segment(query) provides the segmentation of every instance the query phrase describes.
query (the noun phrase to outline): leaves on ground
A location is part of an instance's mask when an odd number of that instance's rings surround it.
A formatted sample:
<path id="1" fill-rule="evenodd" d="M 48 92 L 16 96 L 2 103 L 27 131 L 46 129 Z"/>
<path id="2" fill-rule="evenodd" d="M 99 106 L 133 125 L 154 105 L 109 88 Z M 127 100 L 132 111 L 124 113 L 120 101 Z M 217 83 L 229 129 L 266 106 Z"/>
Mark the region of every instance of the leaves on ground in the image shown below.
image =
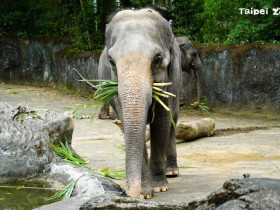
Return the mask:
<path id="1" fill-rule="evenodd" d="M 60 146 L 57 146 L 53 144 L 51 144 L 51 146 L 56 153 L 65 160 L 65 162 L 71 163 L 71 164 L 83 166 L 87 164 L 87 162 L 71 149 L 70 148 L 66 140 L 64 145 L 62 141 L 59 141 Z"/>
<path id="2" fill-rule="evenodd" d="M 121 180 L 121 179 L 125 179 L 126 175 L 125 177 L 125 170 L 120 170 L 122 169 L 117 170 L 113 170 L 108 167 L 104 167 L 106 168 L 98 169 L 97 172 L 98 172 L 104 176 L 109 178 Z"/>
<path id="3" fill-rule="evenodd" d="M 83 174 L 81 175 L 76 179 L 69 183 L 64 189 L 60 190 L 54 194 L 54 195 L 47 199 L 47 200 L 60 199 L 60 198 L 65 199 L 70 198 L 74 188 L 78 180 L 83 176 L 85 175 Z"/>

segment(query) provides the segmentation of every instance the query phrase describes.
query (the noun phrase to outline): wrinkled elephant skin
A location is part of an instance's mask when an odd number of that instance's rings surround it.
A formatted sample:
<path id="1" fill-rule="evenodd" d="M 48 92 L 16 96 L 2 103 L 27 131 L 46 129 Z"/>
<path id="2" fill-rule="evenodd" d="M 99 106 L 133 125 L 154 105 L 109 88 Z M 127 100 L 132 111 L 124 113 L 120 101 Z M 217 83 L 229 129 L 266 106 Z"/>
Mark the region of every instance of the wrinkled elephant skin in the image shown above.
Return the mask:
<path id="1" fill-rule="evenodd" d="M 178 96 L 169 100 L 170 105 L 172 112 L 174 121 L 177 122 L 179 109 L 179 94 L 181 74 L 181 59 L 179 46 L 175 40 L 170 24 L 158 13 L 151 9 L 144 9 L 140 10 L 126 10 L 119 12 L 115 15 L 107 26 L 105 34 L 106 40 L 106 44 L 99 62 L 99 77 L 103 79 L 113 79 L 118 80 L 118 96 L 111 104 L 118 116 L 124 126 L 124 133 L 126 148 L 126 188 L 127 195 L 132 197 L 151 198 L 154 192 L 167 191 L 167 182 L 165 174 L 178 175 L 175 139 L 175 130 L 171 123 L 170 114 L 157 103 L 154 110 L 154 121 L 150 124 L 151 144 L 151 154 L 148 161 L 145 140 L 145 136 L 146 126 L 152 118 L 152 108 L 153 104 L 152 91 L 152 84 L 155 82 L 172 82 L 171 86 L 165 87 L 165 90 Z M 168 105 L 168 99 L 163 99 L 164 103 Z"/>

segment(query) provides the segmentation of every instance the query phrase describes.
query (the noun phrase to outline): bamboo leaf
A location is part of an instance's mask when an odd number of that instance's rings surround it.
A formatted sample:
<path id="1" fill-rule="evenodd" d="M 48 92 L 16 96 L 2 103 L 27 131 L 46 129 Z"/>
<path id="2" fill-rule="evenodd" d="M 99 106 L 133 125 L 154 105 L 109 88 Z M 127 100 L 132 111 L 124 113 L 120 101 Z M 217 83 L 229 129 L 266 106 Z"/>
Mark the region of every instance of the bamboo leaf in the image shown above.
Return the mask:
<path id="1" fill-rule="evenodd" d="M 202 112 L 209 113 L 209 109 L 210 109 L 207 105 L 207 99 L 208 98 L 204 97 L 198 102 L 198 107 L 200 108 Z"/>
<path id="2" fill-rule="evenodd" d="M 81 175 L 76 179 L 71 182 L 66 186 L 65 187 L 65 188 L 55 193 L 54 195 L 47 199 L 47 200 L 51 200 L 60 198 L 67 199 L 65 198 L 70 198 L 74 188 L 78 180 L 83 176 L 85 175 L 83 174 Z"/>
<path id="3" fill-rule="evenodd" d="M 108 168 L 110 167 L 107 167 L 103 168 L 98 170 L 96 170 L 104 176 L 107 177 L 114 179 L 125 179 L 125 171 L 123 170 L 112 170 Z"/>
<path id="4" fill-rule="evenodd" d="M 65 146 L 61 141 L 59 142 L 60 146 L 57 146 L 53 144 L 50 145 L 57 154 L 58 155 L 63 158 L 65 162 L 71 163 L 75 165 L 84 165 L 88 163 L 77 154 L 72 151 L 69 146 L 67 142 L 66 141 Z"/>

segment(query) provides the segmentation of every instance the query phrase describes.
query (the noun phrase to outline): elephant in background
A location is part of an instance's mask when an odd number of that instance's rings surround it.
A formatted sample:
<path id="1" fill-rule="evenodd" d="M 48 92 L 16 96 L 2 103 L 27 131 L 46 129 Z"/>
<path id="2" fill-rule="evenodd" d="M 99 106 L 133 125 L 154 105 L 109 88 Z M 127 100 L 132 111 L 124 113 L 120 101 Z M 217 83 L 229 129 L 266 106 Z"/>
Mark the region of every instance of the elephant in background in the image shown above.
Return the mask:
<path id="1" fill-rule="evenodd" d="M 122 123 L 124 127 L 124 135 L 126 147 L 126 191 L 127 195 L 132 197 L 151 198 L 155 192 L 160 192 L 168 190 L 166 175 L 178 175 L 175 136 L 175 129 L 171 122 L 170 113 L 165 110 L 159 103 L 155 103 L 154 114 L 154 118 L 152 122 L 153 111 L 152 84 L 156 82 L 172 82 L 171 86 L 164 87 L 165 90 L 176 95 L 176 98 L 169 99 L 163 99 L 164 103 L 170 105 L 172 116 L 176 124 L 179 113 L 179 93 L 181 82 L 181 57 L 179 47 L 172 32 L 172 29 L 168 21 L 163 18 L 159 13 L 151 9 L 143 9 L 141 10 L 124 10 L 119 12 L 115 15 L 107 26 L 105 34 L 105 47 L 100 58 L 98 71 L 100 79 L 111 79 L 118 80 L 118 96 L 111 104 Z M 150 125 L 151 146 L 150 159 L 147 158 L 147 151 L 145 141 L 146 124 Z"/>
<path id="2" fill-rule="evenodd" d="M 202 93 L 203 89 L 202 86 L 203 66 L 200 58 L 197 51 L 190 41 L 187 37 L 176 37 L 176 41 L 178 44 L 180 48 L 181 56 L 181 65 L 182 71 L 186 72 L 191 75 L 193 73 L 196 79 L 197 99 L 197 101 L 191 104 L 193 108 L 197 109 L 198 107 L 198 103 L 202 98 Z"/>
<path id="3" fill-rule="evenodd" d="M 183 72 L 186 72 L 191 75 L 193 74 L 195 77 L 196 81 L 197 97 L 197 101 L 196 101 L 191 104 L 193 108 L 197 109 L 198 107 L 198 103 L 202 98 L 203 89 L 202 86 L 203 66 L 200 58 L 196 49 L 191 42 L 187 37 L 183 36 L 184 37 L 176 37 L 176 41 L 180 48 L 181 58 L 181 68 Z M 111 117 L 109 111 L 109 106 L 103 105 L 100 110 L 99 117 L 101 119 L 111 119 Z M 105 79 L 109 79 L 110 77 L 110 72 L 104 71 L 103 70 L 98 72 L 100 72 L 99 78 Z M 105 67 L 110 69 L 110 66 Z"/>

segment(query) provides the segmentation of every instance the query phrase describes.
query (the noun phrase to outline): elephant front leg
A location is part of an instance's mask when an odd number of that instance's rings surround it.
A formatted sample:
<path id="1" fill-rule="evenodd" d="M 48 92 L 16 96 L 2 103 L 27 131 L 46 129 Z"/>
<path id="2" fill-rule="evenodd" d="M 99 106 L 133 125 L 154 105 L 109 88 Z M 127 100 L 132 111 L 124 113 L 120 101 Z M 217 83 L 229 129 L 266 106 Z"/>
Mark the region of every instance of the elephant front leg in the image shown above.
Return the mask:
<path id="1" fill-rule="evenodd" d="M 151 153 L 149 166 L 151 175 L 152 185 L 154 189 L 154 192 L 163 192 L 168 190 L 168 183 L 165 175 L 166 161 L 166 149 L 170 132 L 170 125 L 171 125 L 170 121 L 169 116 L 168 116 L 163 119 L 162 118 L 158 119 L 155 119 L 153 123 L 150 125 L 151 139 Z M 160 116 L 156 112 L 156 116 Z"/>
<path id="2" fill-rule="evenodd" d="M 152 186 L 150 173 L 148 167 L 148 156 L 146 144 L 145 144 L 144 148 L 143 161 L 142 170 L 141 185 L 141 189 L 140 198 L 145 199 L 149 199 L 153 197 L 154 191 Z"/>
<path id="3" fill-rule="evenodd" d="M 167 148 L 167 155 L 166 168 L 166 172 L 165 172 L 167 177 L 177 177 L 179 174 L 179 169 L 177 163 L 177 155 L 176 148 L 175 133 L 175 129 L 172 125 L 171 127 L 170 136 Z"/>

